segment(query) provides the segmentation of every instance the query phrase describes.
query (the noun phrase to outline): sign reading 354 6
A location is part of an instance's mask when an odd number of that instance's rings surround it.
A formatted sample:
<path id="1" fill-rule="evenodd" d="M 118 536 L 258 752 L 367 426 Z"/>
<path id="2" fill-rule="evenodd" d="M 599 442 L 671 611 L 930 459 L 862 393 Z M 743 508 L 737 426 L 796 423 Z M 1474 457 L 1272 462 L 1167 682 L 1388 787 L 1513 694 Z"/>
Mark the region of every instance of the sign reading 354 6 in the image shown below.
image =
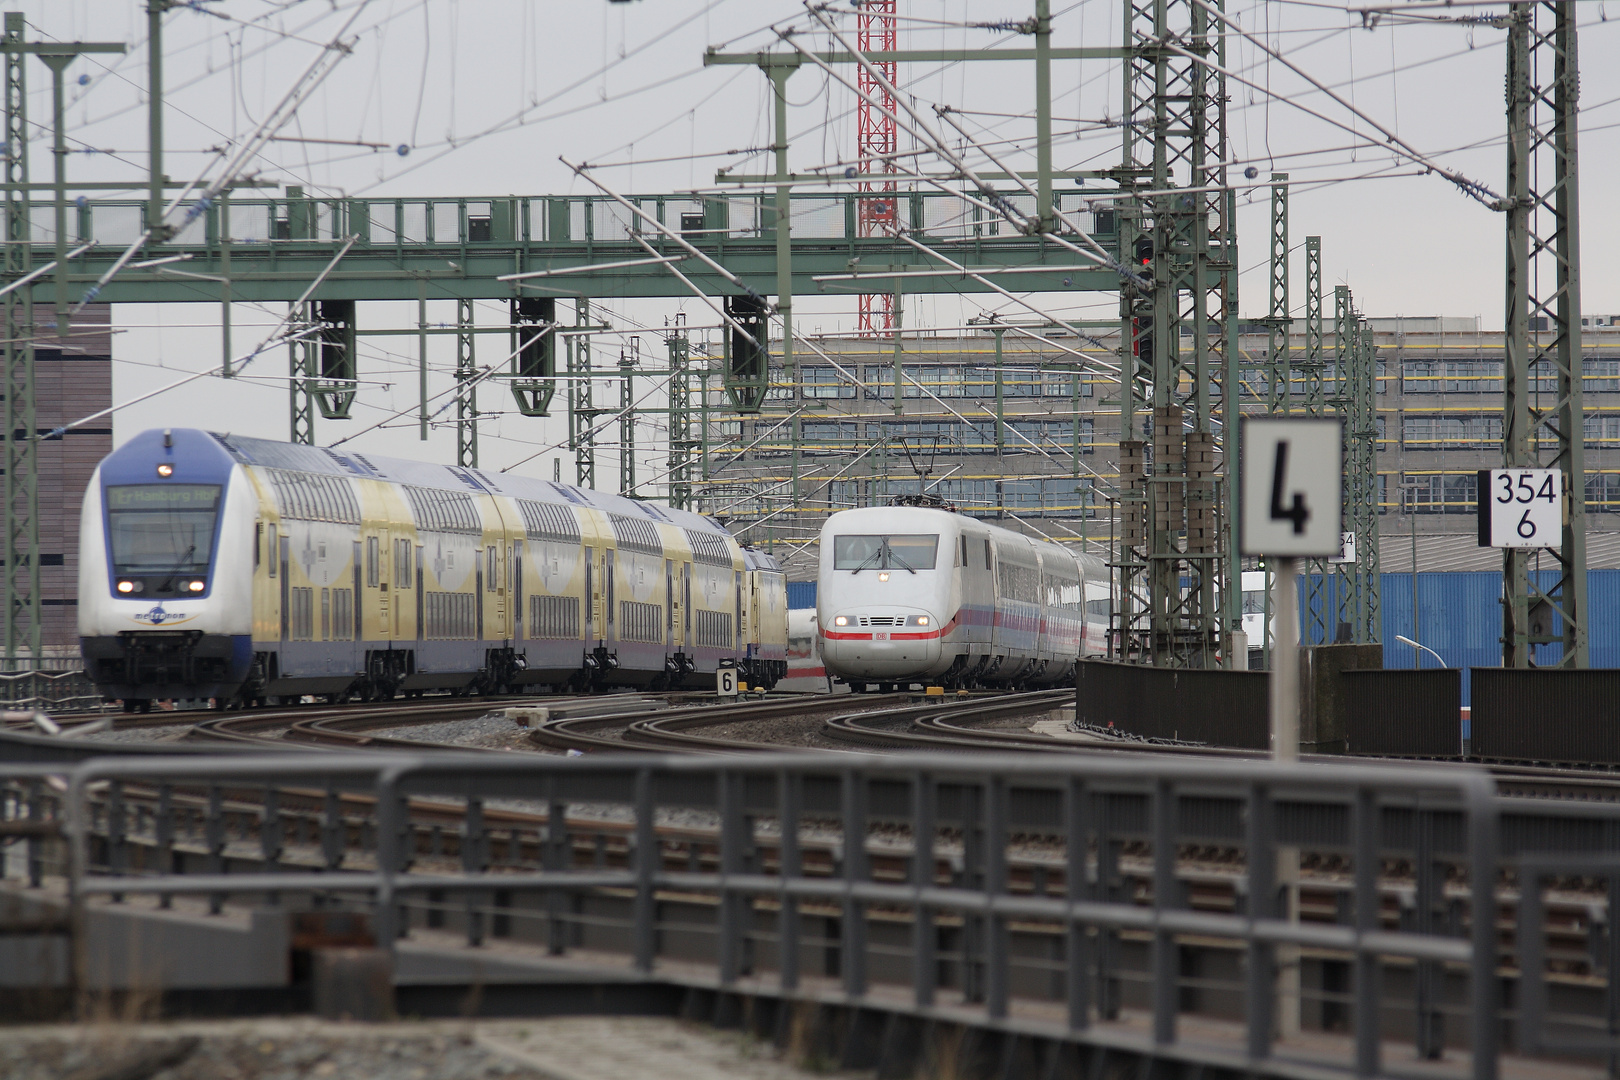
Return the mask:
<path id="1" fill-rule="evenodd" d="M 1518 548 L 1556 547 L 1561 545 L 1564 510 L 1563 472 L 1557 469 L 1484 469 L 1478 472 L 1479 511 L 1478 518 L 1478 542 L 1481 547 Z"/>

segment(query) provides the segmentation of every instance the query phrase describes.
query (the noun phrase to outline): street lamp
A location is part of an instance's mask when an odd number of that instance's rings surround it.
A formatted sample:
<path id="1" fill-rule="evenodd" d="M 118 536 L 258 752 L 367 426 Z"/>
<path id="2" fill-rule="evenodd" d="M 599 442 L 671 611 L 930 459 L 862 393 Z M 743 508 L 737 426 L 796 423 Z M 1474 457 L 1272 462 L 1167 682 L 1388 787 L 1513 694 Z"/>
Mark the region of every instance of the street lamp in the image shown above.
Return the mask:
<path id="1" fill-rule="evenodd" d="M 1430 654 L 1439 662 L 1442 668 L 1447 666 L 1443 658 L 1434 650 L 1411 638 L 1401 635 L 1396 635 L 1396 640 L 1401 643 Z"/>

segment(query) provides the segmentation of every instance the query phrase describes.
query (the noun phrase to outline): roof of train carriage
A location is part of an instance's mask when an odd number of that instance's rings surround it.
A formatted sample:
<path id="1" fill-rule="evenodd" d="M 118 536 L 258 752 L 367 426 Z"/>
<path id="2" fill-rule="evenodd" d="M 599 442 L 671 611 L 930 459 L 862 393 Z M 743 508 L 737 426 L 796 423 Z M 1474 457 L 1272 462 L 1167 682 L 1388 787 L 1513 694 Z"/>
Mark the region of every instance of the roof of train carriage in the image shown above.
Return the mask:
<path id="1" fill-rule="evenodd" d="M 703 515 L 616 495 L 533 478 L 455 466 L 448 466 L 327 448 L 213 432 L 212 437 L 242 464 L 337 476 L 349 476 L 444 489 L 486 493 L 567 505 L 582 506 L 627 516 L 637 516 L 679 527 L 717 533 L 731 539 L 729 531 Z"/>
<path id="2" fill-rule="evenodd" d="M 1050 546 L 1062 550 L 1075 557 L 1083 565 L 1090 565 L 1089 573 L 1107 574 L 1106 561 L 1084 551 L 1075 551 L 1070 547 L 1047 537 L 1032 537 L 987 520 L 967 514 L 955 507 L 940 507 L 899 505 L 845 509 L 831 515 L 823 525 L 845 515 L 860 517 L 876 514 L 888 515 L 898 509 L 905 511 L 928 511 L 958 517 L 997 534 L 1028 544 L 1032 549 Z"/>
<path id="3" fill-rule="evenodd" d="M 743 550 L 746 569 L 755 570 L 780 571 L 781 567 L 779 561 L 772 555 L 744 543 Z"/>

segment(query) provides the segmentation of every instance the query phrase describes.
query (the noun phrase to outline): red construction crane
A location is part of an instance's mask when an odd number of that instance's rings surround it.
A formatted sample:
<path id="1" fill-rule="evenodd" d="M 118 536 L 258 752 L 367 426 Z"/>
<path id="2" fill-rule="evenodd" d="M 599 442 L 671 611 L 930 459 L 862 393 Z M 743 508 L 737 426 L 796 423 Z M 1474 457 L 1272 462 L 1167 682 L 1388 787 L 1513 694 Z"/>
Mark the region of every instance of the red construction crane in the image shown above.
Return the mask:
<path id="1" fill-rule="evenodd" d="M 890 173 L 889 161 L 897 151 L 897 130 L 892 114 L 898 106 L 891 93 L 863 66 L 858 67 L 858 85 L 865 96 L 858 101 L 858 170 L 862 175 Z M 863 180 L 858 187 L 858 236 L 865 237 L 889 235 L 896 230 L 898 187 L 893 179 L 877 181 Z M 869 57 L 873 52 L 893 53 L 897 47 L 896 20 L 897 0 L 864 0 L 858 20 L 858 50 Z M 864 336 L 891 333 L 894 326 L 894 297 L 892 292 L 859 294 L 859 332 Z M 896 85 L 897 66 L 894 60 L 877 60 L 872 63 L 891 87 Z M 890 112 L 886 114 L 872 102 L 878 102 Z"/>

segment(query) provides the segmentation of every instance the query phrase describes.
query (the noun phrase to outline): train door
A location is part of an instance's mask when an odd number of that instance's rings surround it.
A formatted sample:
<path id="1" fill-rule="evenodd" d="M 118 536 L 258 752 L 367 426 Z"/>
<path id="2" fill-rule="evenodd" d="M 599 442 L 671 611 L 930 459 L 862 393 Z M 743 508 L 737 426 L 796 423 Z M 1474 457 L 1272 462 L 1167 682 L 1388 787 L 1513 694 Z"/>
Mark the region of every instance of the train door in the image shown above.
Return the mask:
<path id="1" fill-rule="evenodd" d="M 665 566 L 666 575 L 665 584 L 665 601 L 666 619 L 665 638 L 666 642 L 672 645 L 675 641 L 675 619 L 676 597 L 674 581 L 674 565 L 673 560 L 665 559 Z"/>
<path id="2" fill-rule="evenodd" d="M 425 622 L 424 618 L 425 602 L 424 547 L 416 544 L 414 573 L 415 583 L 415 612 L 416 618 L 415 637 L 418 642 L 422 641 L 424 637 Z"/>
<path id="3" fill-rule="evenodd" d="M 379 636 L 384 639 L 398 637 L 398 612 L 389 586 L 393 575 L 393 541 L 389 531 L 383 530 L 379 536 L 378 584 Z"/>
<path id="4" fill-rule="evenodd" d="M 692 567 L 690 563 L 683 563 L 681 568 L 682 576 L 683 643 L 690 643 L 692 639 L 692 596 L 691 592 L 692 572 Z"/>
<path id="5" fill-rule="evenodd" d="M 738 655 L 743 653 L 745 639 L 743 631 L 743 614 L 744 610 L 743 595 L 743 573 L 739 571 L 734 573 L 734 621 L 735 635 L 733 649 Z"/>
<path id="6" fill-rule="evenodd" d="M 615 549 L 607 548 L 603 551 L 604 638 L 610 645 L 615 638 Z"/>
<path id="7" fill-rule="evenodd" d="M 289 637 L 289 620 L 290 616 L 289 595 L 289 572 L 290 538 L 282 534 L 278 542 L 278 551 L 276 556 L 280 579 L 280 639 L 285 642 Z"/>
<path id="8" fill-rule="evenodd" d="M 989 537 L 984 537 L 983 542 L 985 569 L 990 616 L 988 640 L 992 657 L 1005 653 L 1003 640 L 1004 636 L 1002 628 L 1003 600 L 1001 584 L 998 575 L 995 545 Z"/>
<path id="9" fill-rule="evenodd" d="M 511 594 L 513 618 L 513 628 L 512 637 L 514 641 L 522 641 L 524 632 L 523 623 L 524 608 L 523 577 L 523 541 L 515 541 L 512 546 L 511 563 Z"/>
<path id="10" fill-rule="evenodd" d="M 594 552 L 590 547 L 584 547 L 583 551 L 585 576 L 584 581 L 584 599 L 585 617 L 584 621 L 585 637 L 588 644 L 595 641 L 596 612 L 597 600 L 595 589 Z"/>
<path id="11" fill-rule="evenodd" d="M 493 558 L 493 548 L 478 552 L 475 556 L 475 577 L 474 584 L 475 606 L 475 622 L 476 640 L 483 641 L 485 636 L 484 629 L 486 574 L 485 565 L 486 557 Z M 489 587 L 493 588 L 493 581 L 489 581 Z"/>

